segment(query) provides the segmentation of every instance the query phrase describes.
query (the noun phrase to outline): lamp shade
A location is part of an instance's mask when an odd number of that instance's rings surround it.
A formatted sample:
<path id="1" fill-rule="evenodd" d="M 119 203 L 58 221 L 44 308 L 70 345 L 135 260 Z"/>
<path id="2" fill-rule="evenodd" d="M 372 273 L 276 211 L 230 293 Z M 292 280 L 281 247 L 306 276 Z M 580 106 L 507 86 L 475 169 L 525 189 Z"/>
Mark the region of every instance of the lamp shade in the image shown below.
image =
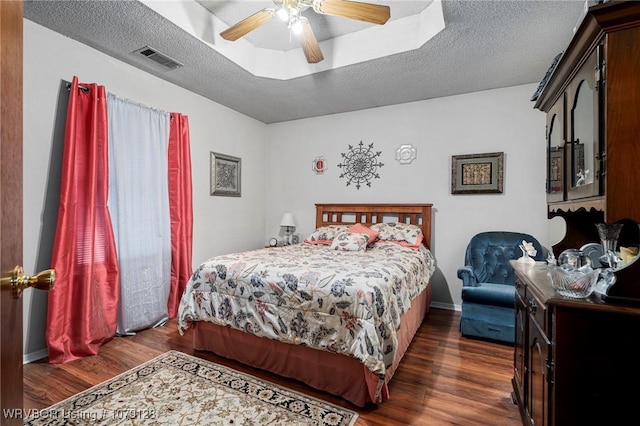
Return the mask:
<path id="1" fill-rule="evenodd" d="M 281 221 L 280 226 L 287 227 L 296 227 L 292 213 L 285 213 L 282 218 Z"/>

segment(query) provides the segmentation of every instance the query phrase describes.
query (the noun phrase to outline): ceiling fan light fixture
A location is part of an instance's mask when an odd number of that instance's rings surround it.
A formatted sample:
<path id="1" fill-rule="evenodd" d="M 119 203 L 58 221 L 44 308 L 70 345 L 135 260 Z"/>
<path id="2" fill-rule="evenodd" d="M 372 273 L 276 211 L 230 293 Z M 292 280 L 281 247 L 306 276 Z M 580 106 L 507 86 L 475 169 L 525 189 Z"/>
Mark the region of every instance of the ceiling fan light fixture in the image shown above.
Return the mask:
<path id="1" fill-rule="evenodd" d="M 291 30 L 295 35 L 299 35 L 302 33 L 303 29 L 303 24 L 302 19 L 295 19 L 291 25 Z"/>
<path id="2" fill-rule="evenodd" d="M 285 7 L 281 7 L 276 10 L 276 14 L 278 18 L 284 22 L 287 22 L 289 19 L 289 12 Z"/>

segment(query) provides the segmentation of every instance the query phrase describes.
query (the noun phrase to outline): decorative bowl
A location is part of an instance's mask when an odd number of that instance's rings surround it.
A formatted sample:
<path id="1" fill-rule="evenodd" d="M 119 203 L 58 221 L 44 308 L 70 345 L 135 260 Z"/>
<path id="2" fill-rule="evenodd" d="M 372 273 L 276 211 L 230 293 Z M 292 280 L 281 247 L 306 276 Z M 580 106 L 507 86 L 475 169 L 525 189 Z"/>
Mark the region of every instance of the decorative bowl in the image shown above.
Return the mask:
<path id="1" fill-rule="evenodd" d="M 557 293 L 563 296 L 573 298 L 586 298 L 590 296 L 594 289 L 598 280 L 600 273 L 599 269 L 584 268 L 578 269 L 573 269 L 558 267 L 551 267 L 549 273 L 553 287 Z"/>
<path id="2" fill-rule="evenodd" d="M 560 266 L 565 265 L 569 266 L 573 268 L 580 268 L 584 266 L 591 266 L 591 260 L 587 254 L 581 250 L 577 249 L 567 249 L 560 254 L 558 258 L 558 263 Z"/>

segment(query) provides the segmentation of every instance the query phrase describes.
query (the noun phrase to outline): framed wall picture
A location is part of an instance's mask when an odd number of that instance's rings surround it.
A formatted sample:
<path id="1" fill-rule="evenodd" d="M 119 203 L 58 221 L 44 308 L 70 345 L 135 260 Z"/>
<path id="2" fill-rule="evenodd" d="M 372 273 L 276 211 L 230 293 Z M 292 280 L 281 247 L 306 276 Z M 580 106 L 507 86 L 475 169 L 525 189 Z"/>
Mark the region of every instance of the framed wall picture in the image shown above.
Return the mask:
<path id="1" fill-rule="evenodd" d="M 465 155 L 452 156 L 452 166 L 451 189 L 451 194 L 470 194 L 493 193 L 503 193 L 504 153 L 502 152 Z"/>
<path id="2" fill-rule="evenodd" d="M 213 152 L 210 152 L 210 195 L 223 196 L 228 196 L 241 197 L 241 160 L 240 158 Z"/>
<path id="3" fill-rule="evenodd" d="M 547 194 L 562 194 L 564 185 L 563 181 L 564 175 L 564 147 L 555 146 L 548 149 L 548 167 L 547 190 Z"/>

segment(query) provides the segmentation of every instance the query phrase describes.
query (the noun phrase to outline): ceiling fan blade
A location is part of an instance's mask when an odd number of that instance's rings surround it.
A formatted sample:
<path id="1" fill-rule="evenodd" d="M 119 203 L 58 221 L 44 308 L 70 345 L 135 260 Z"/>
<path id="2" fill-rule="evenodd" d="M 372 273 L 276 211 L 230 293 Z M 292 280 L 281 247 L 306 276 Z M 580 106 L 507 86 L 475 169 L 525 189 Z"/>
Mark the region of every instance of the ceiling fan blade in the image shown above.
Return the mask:
<path id="1" fill-rule="evenodd" d="M 266 8 L 248 17 L 232 26 L 220 33 L 223 38 L 230 41 L 234 41 L 247 34 L 272 19 L 275 15 L 274 9 Z"/>
<path id="2" fill-rule="evenodd" d="M 308 19 L 303 19 L 301 20 L 303 28 L 301 44 L 302 49 L 306 57 L 308 63 L 316 63 L 321 62 L 324 58 L 321 50 L 318 44 L 317 40 L 309 23 Z"/>
<path id="3" fill-rule="evenodd" d="M 323 14 L 348 18 L 381 25 L 387 22 L 390 17 L 390 10 L 389 6 L 345 0 L 321 0 L 314 3 L 313 7 L 316 12 Z"/>

